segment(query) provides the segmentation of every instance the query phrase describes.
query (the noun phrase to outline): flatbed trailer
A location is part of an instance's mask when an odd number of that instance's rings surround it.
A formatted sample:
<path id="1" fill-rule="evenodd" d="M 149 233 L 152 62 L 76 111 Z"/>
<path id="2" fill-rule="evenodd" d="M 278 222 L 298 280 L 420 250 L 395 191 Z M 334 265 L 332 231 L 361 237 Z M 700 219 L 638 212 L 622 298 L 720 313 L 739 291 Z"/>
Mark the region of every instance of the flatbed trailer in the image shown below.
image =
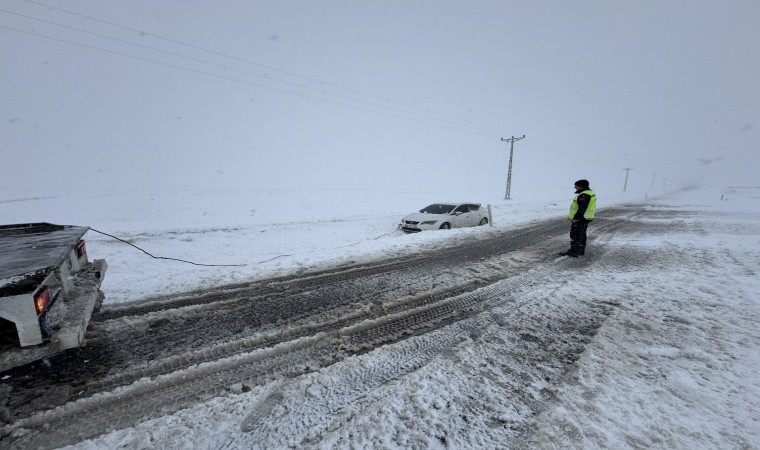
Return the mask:
<path id="1" fill-rule="evenodd" d="M 100 288 L 108 265 L 103 259 L 89 262 L 83 236 L 90 228 L 79 226 L 58 225 L 47 223 L 30 223 L 11 225 L 0 225 L 0 372 L 47 357 L 65 350 L 82 346 L 85 342 L 84 337 L 92 312 L 101 306 L 104 296 Z"/>

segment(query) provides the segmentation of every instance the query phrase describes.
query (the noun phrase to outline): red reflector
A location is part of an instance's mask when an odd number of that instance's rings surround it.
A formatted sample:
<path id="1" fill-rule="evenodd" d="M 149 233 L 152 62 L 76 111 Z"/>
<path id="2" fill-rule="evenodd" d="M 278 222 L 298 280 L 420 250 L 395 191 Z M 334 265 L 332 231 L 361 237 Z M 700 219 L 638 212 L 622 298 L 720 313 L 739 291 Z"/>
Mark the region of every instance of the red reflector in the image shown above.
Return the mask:
<path id="1" fill-rule="evenodd" d="M 77 247 L 77 257 L 80 258 L 86 255 L 87 253 L 85 243 L 84 241 L 80 241 Z"/>
<path id="2" fill-rule="evenodd" d="M 41 314 L 47 307 L 50 303 L 51 299 L 50 294 L 50 289 L 46 286 L 37 293 L 34 297 L 35 305 L 37 312 L 37 314 Z"/>

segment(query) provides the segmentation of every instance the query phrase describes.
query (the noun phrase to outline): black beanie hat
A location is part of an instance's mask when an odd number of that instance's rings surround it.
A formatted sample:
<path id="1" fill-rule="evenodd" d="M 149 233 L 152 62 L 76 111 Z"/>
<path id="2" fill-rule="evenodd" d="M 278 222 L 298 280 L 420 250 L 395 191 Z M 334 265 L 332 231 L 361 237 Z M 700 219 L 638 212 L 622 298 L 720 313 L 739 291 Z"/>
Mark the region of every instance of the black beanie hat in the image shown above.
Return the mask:
<path id="1" fill-rule="evenodd" d="M 577 186 L 581 187 L 585 189 L 588 189 L 590 184 L 589 185 L 589 181 L 584 179 L 582 179 L 575 182 L 575 186 Z"/>

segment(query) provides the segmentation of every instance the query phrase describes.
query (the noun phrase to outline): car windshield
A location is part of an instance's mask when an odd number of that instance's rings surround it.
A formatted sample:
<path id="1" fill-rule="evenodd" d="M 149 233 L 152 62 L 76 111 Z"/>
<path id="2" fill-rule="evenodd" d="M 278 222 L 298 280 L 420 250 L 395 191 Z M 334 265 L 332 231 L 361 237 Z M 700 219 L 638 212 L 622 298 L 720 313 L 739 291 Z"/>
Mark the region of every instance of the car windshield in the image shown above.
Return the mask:
<path id="1" fill-rule="evenodd" d="M 432 204 L 420 210 L 421 213 L 436 214 L 448 214 L 454 209 L 456 205 L 444 204 Z"/>

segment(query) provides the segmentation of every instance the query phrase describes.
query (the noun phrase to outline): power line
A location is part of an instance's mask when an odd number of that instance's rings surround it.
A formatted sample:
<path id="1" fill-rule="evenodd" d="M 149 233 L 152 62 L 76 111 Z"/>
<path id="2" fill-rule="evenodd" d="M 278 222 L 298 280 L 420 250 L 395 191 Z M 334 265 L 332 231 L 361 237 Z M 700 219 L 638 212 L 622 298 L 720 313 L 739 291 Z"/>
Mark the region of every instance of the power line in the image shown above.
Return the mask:
<path id="1" fill-rule="evenodd" d="M 350 108 L 410 121 L 466 133 L 475 134 L 492 137 L 493 135 L 478 131 L 452 127 L 403 116 L 398 115 L 363 107 L 344 103 L 277 88 L 204 71 L 181 66 L 152 59 L 97 47 L 29 31 L 0 25 L 0 28 L 64 43 L 137 60 L 148 62 L 164 66 L 234 82 L 297 96 Z"/>
<path id="2" fill-rule="evenodd" d="M 97 18 L 32 0 L 25 0 L 26 2 L 54 10 L 62 12 L 133 32 L 197 50 L 220 56 L 264 68 L 291 76 L 354 93 L 391 103 L 444 117 L 495 131 L 502 132 L 497 128 L 449 115 L 430 110 L 357 90 L 341 86 L 303 75 L 259 63 L 232 55 L 173 39 Z"/>
<path id="3" fill-rule="evenodd" d="M 0 12 L 17 16 L 71 30 L 150 50 L 218 67 L 229 70 L 240 72 L 245 74 L 288 85 L 304 89 L 328 94 L 340 98 L 370 105 L 420 117 L 430 120 L 436 120 L 456 126 L 462 126 L 470 128 L 469 126 L 447 120 L 440 119 L 376 103 L 370 102 L 365 100 L 336 93 L 328 92 L 322 89 L 270 77 L 241 69 L 231 66 L 220 64 L 174 52 L 145 45 L 98 33 L 93 32 L 22 14 L 0 8 Z"/>

